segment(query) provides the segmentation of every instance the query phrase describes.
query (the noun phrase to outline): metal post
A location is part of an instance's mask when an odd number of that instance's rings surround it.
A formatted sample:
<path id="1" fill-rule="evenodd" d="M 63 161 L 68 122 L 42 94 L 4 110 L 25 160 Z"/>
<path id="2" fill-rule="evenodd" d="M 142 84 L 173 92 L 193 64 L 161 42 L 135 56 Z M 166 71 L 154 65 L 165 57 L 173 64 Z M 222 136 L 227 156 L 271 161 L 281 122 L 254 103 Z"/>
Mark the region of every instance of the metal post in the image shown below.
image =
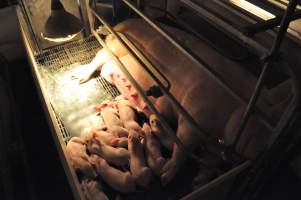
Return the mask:
<path id="1" fill-rule="evenodd" d="M 91 32 L 90 33 L 89 19 L 87 9 L 87 4 L 91 1 L 89 0 L 78 0 L 79 4 L 79 12 L 82 19 L 83 24 L 84 28 L 84 32 L 86 36 L 89 36 Z"/>
<path id="2" fill-rule="evenodd" d="M 251 113 L 253 110 L 257 100 L 260 94 L 267 72 L 270 68 L 272 63 L 275 59 L 276 58 L 279 51 L 279 48 L 286 33 L 290 22 L 291 17 L 294 13 L 296 7 L 298 3 L 298 0 L 291 0 L 289 3 L 287 10 L 286 10 L 281 22 L 280 28 L 276 38 L 274 42 L 269 56 L 265 62 L 264 67 L 261 73 L 254 92 L 250 100 L 246 110 L 243 116 L 243 118 L 236 135 L 237 135 L 233 144 L 234 149 L 235 149 L 240 138 L 246 125 Z"/>

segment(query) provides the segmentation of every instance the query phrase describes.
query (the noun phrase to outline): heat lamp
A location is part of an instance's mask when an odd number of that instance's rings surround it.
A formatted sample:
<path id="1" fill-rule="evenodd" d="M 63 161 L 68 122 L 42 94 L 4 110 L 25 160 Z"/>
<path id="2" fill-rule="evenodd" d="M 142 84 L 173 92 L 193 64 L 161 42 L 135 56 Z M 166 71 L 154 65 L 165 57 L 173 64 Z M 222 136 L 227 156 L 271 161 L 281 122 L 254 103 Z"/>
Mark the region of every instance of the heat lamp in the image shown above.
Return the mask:
<path id="1" fill-rule="evenodd" d="M 56 42 L 63 42 L 71 40 L 83 30 L 83 27 L 81 22 L 77 17 L 65 10 L 64 6 L 63 5 L 60 1 L 61 0 L 51 0 L 51 12 L 44 26 L 44 32 L 41 33 L 42 38 L 43 38 L 49 41 Z"/>

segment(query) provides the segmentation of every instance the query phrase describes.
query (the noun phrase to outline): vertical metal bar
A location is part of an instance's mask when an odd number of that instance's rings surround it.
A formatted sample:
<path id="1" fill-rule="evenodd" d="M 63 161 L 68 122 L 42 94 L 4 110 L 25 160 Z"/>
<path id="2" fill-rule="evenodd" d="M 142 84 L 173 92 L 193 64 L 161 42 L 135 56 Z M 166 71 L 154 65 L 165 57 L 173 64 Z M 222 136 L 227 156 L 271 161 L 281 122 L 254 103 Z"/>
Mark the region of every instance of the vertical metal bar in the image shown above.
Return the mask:
<path id="1" fill-rule="evenodd" d="M 282 19 L 279 31 L 275 40 L 272 47 L 270 55 L 268 59 L 264 65 L 264 67 L 257 83 L 256 86 L 255 90 L 252 96 L 245 112 L 241 123 L 237 132 L 235 140 L 233 144 L 234 149 L 235 149 L 246 125 L 251 113 L 253 110 L 264 83 L 265 77 L 267 73 L 267 72 L 271 66 L 272 62 L 277 55 L 281 44 L 284 37 L 287 31 L 287 29 L 289 25 L 291 17 L 293 14 L 298 3 L 298 0 L 291 0 L 289 3 L 288 7 Z"/>
<path id="2" fill-rule="evenodd" d="M 87 3 L 88 5 L 91 1 L 95 2 L 92 0 L 78 0 L 79 4 L 79 12 L 81 17 L 83 21 L 84 28 L 85 34 L 85 36 L 89 36 L 91 34 L 90 30 L 89 26 L 90 27 L 88 14 L 87 9 Z"/>

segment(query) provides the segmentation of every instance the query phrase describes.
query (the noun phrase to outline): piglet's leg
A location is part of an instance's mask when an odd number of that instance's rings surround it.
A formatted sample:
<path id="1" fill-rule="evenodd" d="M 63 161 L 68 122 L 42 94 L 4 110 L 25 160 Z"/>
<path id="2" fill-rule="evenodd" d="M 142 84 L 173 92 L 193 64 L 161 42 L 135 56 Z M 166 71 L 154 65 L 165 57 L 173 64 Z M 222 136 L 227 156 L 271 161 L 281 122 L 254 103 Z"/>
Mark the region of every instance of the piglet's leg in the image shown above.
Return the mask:
<path id="1" fill-rule="evenodd" d="M 114 189 L 121 192 L 126 193 L 132 192 L 135 191 L 135 183 L 134 179 L 130 173 L 128 172 L 123 172 L 110 166 L 104 159 L 93 154 L 90 158 L 90 162 L 94 164 L 95 167 L 98 174 L 100 174 L 101 178 L 109 185 Z"/>
<path id="2" fill-rule="evenodd" d="M 151 129 L 149 125 L 145 123 L 143 126 L 143 131 L 145 132 L 146 148 L 146 154 L 148 166 L 158 175 L 162 175 L 160 173 L 166 161 L 162 156 L 160 149 L 160 144 L 152 134 Z"/>
<path id="3" fill-rule="evenodd" d="M 147 186 L 151 179 L 151 170 L 146 166 L 142 144 L 140 142 L 138 133 L 132 130 L 129 133 L 128 150 L 129 148 L 130 156 L 130 168 L 133 175 L 138 185 L 145 187 Z"/>

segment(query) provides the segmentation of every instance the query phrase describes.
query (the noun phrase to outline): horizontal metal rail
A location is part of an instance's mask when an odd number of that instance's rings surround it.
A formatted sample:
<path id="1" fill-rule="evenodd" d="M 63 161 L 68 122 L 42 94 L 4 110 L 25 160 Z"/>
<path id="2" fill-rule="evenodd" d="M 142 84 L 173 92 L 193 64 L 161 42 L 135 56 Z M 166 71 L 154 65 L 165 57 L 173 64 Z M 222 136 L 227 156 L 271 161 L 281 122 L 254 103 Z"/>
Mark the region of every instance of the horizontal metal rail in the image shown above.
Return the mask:
<path id="1" fill-rule="evenodd" d="M 266 31 L 266 30 L 274 28 L 280 24 L 282 17 L 279 16 L 269 20 L 262 22 L 251 25 L 245 28 L 246 29 L 245 34 L 246 34 L 250 36 L 254 35 L 260 32 Z M 300 18 L 301 18 L 301 12 L 299 11 L 298 11 L 292 16 L 292 20 L 296 20 Z"/>
<path id="2" fill-rule="evenodd" d="M 103 40 L 93 28 L 90 29 L 92 33 L 96 38 L 109 54 L 111 57 L 116 63 L 120 69 L 127 77 L 137 91 L 149 107 L 152 112 L 157 116 L 160 123 L 167 133 L 174 141 L 183 152 L 188 156 L 199 163 L 208 168 L 206 163 L 203 162 L 189 150 L 187 148 L 181 141 L 177 136 L 172 129 L 165 120 L 160 114 L 152 103 L 148 98 L 145 93 L 145 92 L 142 88 L 132 76 L 123 64 L 114 54 L 111 50 L 106 44 L 104 40 Z M 129 50 L 130 55 L 134 56 L 139 63 L 143 65 L 144 65 L 144 63 L 140 61 L 140 59 L 136 57 L 134 52 L 131 52 L 131 50 L 120 37 L 112 28 L 106 21 L 99 17 L 95 11 L 91 7 L 89 8 L 91 12 L 105 27 L 118 39 L 125 48 Z M 163 86 L 161 89 L 167 93 L 172 96 Z M 152 74 L 151 76 L 157 80 L 159 84 L 161 84 L 159 80 Z M 201 139 L 205 139 L 202 134 L 203 138 Z"/>

